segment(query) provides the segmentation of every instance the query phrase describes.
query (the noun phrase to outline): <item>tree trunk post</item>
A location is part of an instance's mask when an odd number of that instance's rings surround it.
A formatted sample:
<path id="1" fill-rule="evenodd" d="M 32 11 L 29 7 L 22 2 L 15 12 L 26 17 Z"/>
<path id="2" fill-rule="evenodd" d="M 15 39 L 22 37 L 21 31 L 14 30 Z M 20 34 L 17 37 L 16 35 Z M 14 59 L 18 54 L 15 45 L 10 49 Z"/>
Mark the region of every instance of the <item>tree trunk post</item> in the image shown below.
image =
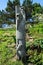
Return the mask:
<path id="1" fill-rule="evenodd" d="M 23 9 L 23 7 L 17 6 L 15 6 L 16 19 L 16 47 L 17 53 L 17 57 L 20 59 L 26 58 L 26 48 L 25 35 L 25 20 L 26 22 L 25 17 L 25 13 Z"/>

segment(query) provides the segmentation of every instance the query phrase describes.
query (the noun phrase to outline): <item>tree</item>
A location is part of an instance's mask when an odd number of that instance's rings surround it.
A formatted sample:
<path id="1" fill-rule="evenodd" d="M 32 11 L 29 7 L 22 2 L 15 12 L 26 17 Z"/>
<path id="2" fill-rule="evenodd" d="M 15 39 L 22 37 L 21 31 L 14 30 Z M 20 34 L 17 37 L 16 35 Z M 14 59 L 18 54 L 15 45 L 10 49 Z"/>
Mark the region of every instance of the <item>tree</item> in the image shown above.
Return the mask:
<path id="1" fill-rule="evenodd" d="M 10 23 L 15 23 L 16 22 L 15 19 L 15 5 L 20 5 L 20 0 L 8 0 L 7 4 L 7 8 L 6 6 L 5 11 L 3 11 L 2 18 L 3 22 L 5 23 L 12 24 Z M 24 0 L 23 4 L 22 5 L 24 6 L 26 14 L 26 19 L 27 19 L 31 17 L 32 7 L 32 1 L 30 0 Z"/>
<path id="2" fill-rule="evenodd" d="M 4 10 L 3 10 L 1 11 L 0 12 L 0 27 L 2 27 L 2 25 L 5 21 L 6 20 L 4 14 Z"/>
<path id="3" fill-rule="evenodd" d="M 23 5 L 25 7 L 26 19 L 26 20 L 32 16 L 31 14 L 32 12 L 32 0 L 24 0 Z"/>
<path id="4" fill-rule="evenodd" d="M 40 4 L 38 3 L 34 3 L 33 6 L 33 14 L 40 13 L 42 13 L 42 8 Z"/>
<path id="5" fill-rule="evenodd" d="M 20 0 L 12 0 L 14 1 L 8 0 L 8 3 L 7 4 L 5 16 L 7 17 L 7 20 L 13 22 L 11 23 L 15 23 L 15 5 L 20 5 Z"/>
<path id="6" fill-rule="evenodd" d="M 6 12 L 5 16 L 8 18 L 6 19 L 13 22 L 11 23 L 15 23 L 15 5 L 20 5 L 20 0 L 16 0 L 10 1 L 12 0 L 8 0 L 7 7 L 6 8 Z M 22 5 L 24 6 L 26 14 L 26 19 L 30 18 L 31 17 L 32 7 L 32 1 L 31 0 L 27 0 L 27 3 L 26 0 L 24 0 L 23 4 Z"/>
<path id="7" fill-rule="evenodd" d="M 2 12 L 0 10 L 0 27 L 2 27 L 1 22 L 2 24 L 2 17 L 1 19 Z"/>

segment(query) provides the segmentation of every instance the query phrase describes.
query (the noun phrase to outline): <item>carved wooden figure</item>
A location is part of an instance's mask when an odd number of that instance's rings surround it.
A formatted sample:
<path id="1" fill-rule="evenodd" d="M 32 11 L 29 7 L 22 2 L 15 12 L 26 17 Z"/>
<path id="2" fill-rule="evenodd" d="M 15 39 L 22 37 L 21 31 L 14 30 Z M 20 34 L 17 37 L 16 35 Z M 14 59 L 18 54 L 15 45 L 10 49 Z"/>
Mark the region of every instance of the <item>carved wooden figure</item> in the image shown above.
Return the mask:
<path id="1" fill-rule="evenodd" d="M 17 6 L 15 6 L 16 18 L 16 43 L 17 55 L 19 58 L 19 59 L 22 58 L 20 59 L 25 58 L 26 54 L 26 49 L 25 51 L 26 46 L 25 37 L 25 20 L 26 22 L 25 17 L 25 13 L 23 9 L 23 7 Z"/>

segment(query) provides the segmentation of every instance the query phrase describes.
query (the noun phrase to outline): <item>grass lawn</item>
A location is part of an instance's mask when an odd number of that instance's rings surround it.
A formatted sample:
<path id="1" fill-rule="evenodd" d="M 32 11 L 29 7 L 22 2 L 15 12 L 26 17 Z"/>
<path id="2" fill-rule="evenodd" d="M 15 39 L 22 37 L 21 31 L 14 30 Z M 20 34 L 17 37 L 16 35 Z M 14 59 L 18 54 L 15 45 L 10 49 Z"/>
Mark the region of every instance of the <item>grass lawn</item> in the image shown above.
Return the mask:
<path id="1" fill-rule="evenodd" d="M 0 29 L 0 65 L 25 65 L 21 62 L 23 61 L 17 61 L 19 60 L 15 61 L 14 62 L 15 59 L 16 51 L 15 47 L 16 43 L 16 32 L 15 28 L 10 28 L 12 29 Z M 27 28 L 28 32 L 26 33 L 30 34 L 30 36 L 34 37 L 34 40 L 31 44 L 31 42 L 27 42 L 26 40 L 26 51 L 28 52 L 26 52 L 28 56 L 27 61 L 27 65 L 33 63 L 31 64 L 38 65 L 43 65 L 43 27 L 42 29 L 43 25 L 41 24 L 42 25 L 38 24 L 40 25 L 36 25 L 34 26 L 29 28 L 28 26 Z M 41 28 L 41 26 L 42 26 L 42 27 Z M 39 29 L 39 27 L 40 27 L 40 28 Z M 26 36 L 26 38 L 27 38 L 27 37 Z"/>

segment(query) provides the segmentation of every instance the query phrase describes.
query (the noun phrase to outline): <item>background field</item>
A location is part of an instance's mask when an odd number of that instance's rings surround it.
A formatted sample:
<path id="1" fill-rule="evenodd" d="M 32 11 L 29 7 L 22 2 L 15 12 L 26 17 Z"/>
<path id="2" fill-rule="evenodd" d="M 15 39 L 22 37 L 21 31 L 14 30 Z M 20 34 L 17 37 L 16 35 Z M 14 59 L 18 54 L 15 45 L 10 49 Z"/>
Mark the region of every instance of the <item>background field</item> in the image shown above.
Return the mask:
<path id="1" fill-rule="evenodd" d="M 41 23 L 37 23 L 39 24 L 32 24 L 34 25 L 30 24 L 27 24 L 26 27 L 26 47 L 27 61 L 26 60 L 27 64 L 28 65 L 33 65 L 31 64 L 36 65 L 43 65 L 43 24 Z M 15 58 L 16 52 L 16 28 L 14 27 L 15 28 L 3 29 L 1 27 L 0 32 L 0 65 L 26 65 L 24 64 L 20 61 L 16 60 L 16 56 Z"/>

